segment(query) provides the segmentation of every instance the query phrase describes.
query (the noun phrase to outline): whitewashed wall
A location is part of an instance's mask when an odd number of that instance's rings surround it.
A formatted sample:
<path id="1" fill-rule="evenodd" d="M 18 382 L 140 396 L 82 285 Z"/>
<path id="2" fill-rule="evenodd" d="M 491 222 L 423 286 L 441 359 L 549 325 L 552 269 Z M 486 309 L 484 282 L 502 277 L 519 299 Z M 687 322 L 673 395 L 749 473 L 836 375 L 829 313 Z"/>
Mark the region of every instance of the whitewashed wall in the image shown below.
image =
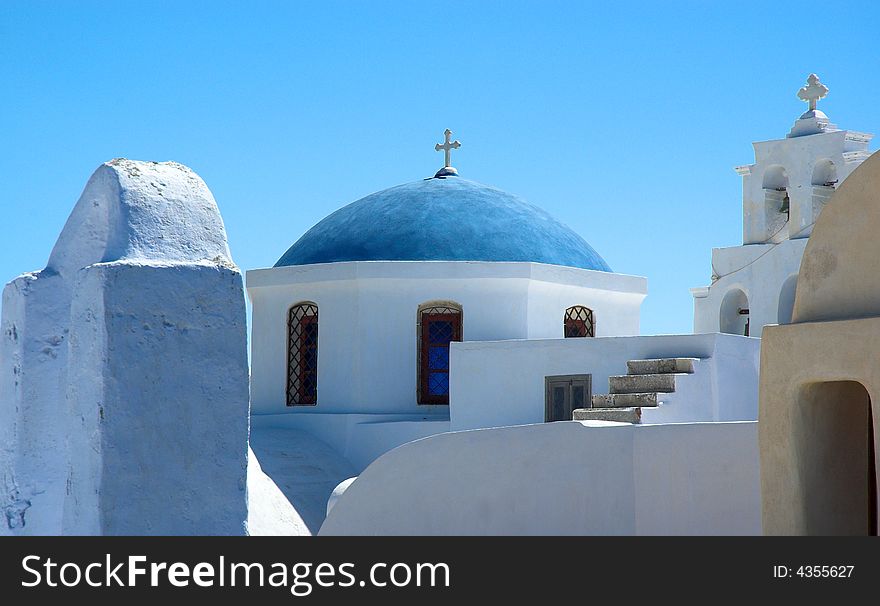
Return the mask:
<path id="1" fill-rule="evenodd" d="M 337 499 L 321 529 L 322 535 L 761 535 L 761 509 L 756 422 L 664 425 L 592 425 L 576 422 L 556 423 L 448 433 L 413 442 L 387 453 L 367 468 Z"/>
<path id="2" fill-rule="evenodd" d="M 754 143 L 755 163 L 735 168 L 743 178 L 743 246 L 712 249 L 712 285 L 691 289 L 694 300 L 694 333 L 723 331 L 742 334 L 746 318 L 733 318 L 741 303 L 725 306 L 725 296 L 736 297 L 743 292 L 749 311 L 750 335 L 760 337 L 766 324 L 789 323 L 796 279 L 806 242 L 822 209 L 832 202 L 835 189 L 872 153 L 867 149 L 872 134 L 846 130 L 818 131 L 813 117 L 804 121 L 805 113 L 792 130 L 789 137 Z M 779 212 L 784 195 L 789 196 L 789 213 Z M 820 112 L 821 119 L 828 119 Z"/>
<path id="3" fill-rule="evenodd" d="M 696 334 L 624 337 L 603 337 L 592 339 L 553 339 L 453 344 L 451 351 L 451 394 L 450 417 L 452 431 L 543 422 L 545 414 L 545 377 L 553 375 L 592 374 L 593 393 L 608 393 L 608 376 L 627 374 L 626 361 L 634 359 L 673 357 L 692 357 L 703 358 L 695 374 L 677 379 L 678 393 L 663 397 L 670 402 L 661 411 L 643 410 L 645 423 L 655 418 L 660 422 L 755 420 L 757 416 L 757 393 L 760 340 L 723 334 Z"/>
<path id="4" fill-rule="evenodd" d="M 793 238 L 808 237 L 824 201 L 831 192 L 813 183 L 817 173 L 816 168 L 827 161 L 833 163 L 839 185 L 869 154 L 867 150 L 868 144 L 873 135 L 852 131 L 841 130 L 832 132 L 779 139 L 754 143 L 755 163 L 738 169 L 743 176 L 743 191 L 744 243 L 749 244 Z M 765 186 L 777 185 L 777 176 L 783 172 L 788 181 L 787 189 L 790 199 L 790 221 L 782 228 L 766 220 L 768 216 L 765 212 Z"/>
<path id="5" fill-rule="evenodd" d="M 442 262 L 352 262 L 255 270 L 247 272 L 247 288 L 253 307 L 251 349 L 252 371 L 252 410 L 253 414 L 374 413 L 398 413 L 449 418 L 446 406 L 418 406 L 417 401 L 417 311 L 420 304 L 436 300 L 453 300 L 463 307 L 463 337 L 465 341 L 562 337 L 564 309 L 581 303 L 595 310 L 599 335 L 638 335 L 640 306 L 646 294 L 645 278 L 532 263 Z M 318 399 L 317 407 L 286 407 L 287 316 L 290 306 L 302 301 L 317 302 L 319 309 Z"/>
<path id="6" fill-rule="evenodd" d="M 7 286 L 3 296 L 0 398 L 0 420 L 4 441 L 0 454 L 0 509 L 7 515 L 0 534 L 244 534 L 247 515 L 246 485 L 248 413 L 248 382 L 245 304 L 241 274 L 232 262 L 219 209 L 205 183 L 190 168 L 174 163 L 141 162 L 117 159 L 100 166 L 91 177 L 67 221 L 44 271 L 19 277 Z"/>
<path id="7" fill-rule="evenodd" d="M 67 427 L 64 410 L 68 358 L 70 282 L 57 272 L 45 270 L 20 276 L 4 287 L 2 306 L 2 334 L 0 338 L 0 487 L 0 509 L 5 515 L 0 518 L 0 534 L 60 534 L 68 479 Z"/>
<path id="8" fill-rule="evenodd" d="M 714 249 L 712 255 L 713 269 L 721 277 L 709 287 L 692 289 L 694 300 L 694 333 L 709 333 L 723 330 L 722 315 L 723 304 L 727 294 L 738 290 L 744 292 L 748 302 L 750 325 L 750 336 L 761 337 L 764 325 L 790 322 L 793 289 L 785 286 L 789 279 L 796 280 L 804 250 L 809 239 L 784 240 L 778 244 L 752 245 L 719 249 Z"/>
<path id="9" fill-rule="evenodd" d="M 65 507 L 65 534 L 156 535 L 244 534 L 247 509 L 245 485 L 247 464 L 248 406 L 245 309 L 241 275 L 237 268 L 205 263 L 157 266 L 123 263 L 92 264 L 81 276 L 71 310 L 70 370 L 67 399 L 70 413 L 79 426 L 69 432 L 71 454 L 69 494 Z"/>
<path id="10" fill-rule="evenodd" d="M 324 442 L 350 464 L 355 473 L 359 473 L 382 454 L 405 443 L 432 435 L 449 431 L 449 420 L 436 415 L 398 414 L 354 414 L 313 412 L 297 414 L 258 414 L 251 417 L 252 432 L 280 429 L 298 430 L 305 432 Z"/>

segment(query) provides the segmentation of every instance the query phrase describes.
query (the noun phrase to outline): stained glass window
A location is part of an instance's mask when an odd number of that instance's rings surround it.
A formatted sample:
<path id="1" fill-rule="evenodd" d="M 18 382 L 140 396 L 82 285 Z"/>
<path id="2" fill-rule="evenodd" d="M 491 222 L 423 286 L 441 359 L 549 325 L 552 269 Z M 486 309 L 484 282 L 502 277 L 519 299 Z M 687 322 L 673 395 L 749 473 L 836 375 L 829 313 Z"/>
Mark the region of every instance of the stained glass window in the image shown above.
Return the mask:
<path id="1" fill-rule="evenodd" d="M 462 340 L 461 307 L 452 303 L 422 306 L 419 313 L 419 404 L 449 404 L 449 343 Z"/>

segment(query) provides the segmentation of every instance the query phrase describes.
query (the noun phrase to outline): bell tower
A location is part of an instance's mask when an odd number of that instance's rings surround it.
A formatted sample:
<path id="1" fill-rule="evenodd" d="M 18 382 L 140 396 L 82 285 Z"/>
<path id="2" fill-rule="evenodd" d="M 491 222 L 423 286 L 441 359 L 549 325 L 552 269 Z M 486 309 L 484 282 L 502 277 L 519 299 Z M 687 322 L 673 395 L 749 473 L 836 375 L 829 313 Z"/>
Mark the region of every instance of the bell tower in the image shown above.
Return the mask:
<path id="1" fill-rule="evenodd" d="M 829 90 L 815 74 L 810 74 L 805 85 L 797 93 L 798 98 L 808 103 L 808 110 L 798 118 L 785 138 L 754 143 L 755 163 L 734 168 L 743 178 L 743 244 L 779 243 L 785 240 L 808 237 L 819 214 L 830 198 L 838 184 L 869 156 L 868 145 L 873 135 L 861 132 L 839 129 L 817 106 L 818 101 L 826 96 Z"/>
<path id="2" fill-rule="evenodd" d="M 694 332 L 722 332 L 747 336 L 760 337 L 766 324 L 790 324 L 801 258 L 815 223 L 824 207 L 833 201 L 832 196 L 842 181 L 872 154 L 867 147 L 873 135 L 838 128 L 817 105 L 830 91 L 815 74 L 810 74 L 805 85 L 798 90 L 797 97 L 808 105 L 807 111 L 800 115 L 784 138 L 753 143 L 755 163 L 735 168 L 743 180 L 743 245 L 712 249 L 710 285 L 691 289 L 694 300 Z"/>

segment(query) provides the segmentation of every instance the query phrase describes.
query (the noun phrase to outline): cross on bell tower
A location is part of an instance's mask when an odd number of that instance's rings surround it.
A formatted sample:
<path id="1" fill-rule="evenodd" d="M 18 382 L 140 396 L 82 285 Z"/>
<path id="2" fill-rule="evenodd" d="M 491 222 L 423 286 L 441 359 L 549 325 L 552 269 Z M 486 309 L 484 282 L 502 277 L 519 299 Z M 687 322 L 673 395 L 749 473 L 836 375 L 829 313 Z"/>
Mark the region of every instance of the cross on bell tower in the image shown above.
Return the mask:
<path id="1" fill-rule="evenodd" d="M 807 79 L 807 85 L 803 87 L 798 91 L 797 95 L 800 99 L 809 103 L 809 111 L 815 111 L 818 100 L 823 98 L 827 95 L 829 91 L 828 87 L 821 83 L 816 74 L 810 74 Z"/>
<path id="2" fill-rule="evenodd" d="M 800 88 L 797 93 L 798 98 L 808 103 L 809 109 L 798 118 L 786 138 L 803 136 L 821 133 L 838 131 L 837 126 L 831 123 L 827 115 L 817 108 L 817 102 L 828 94 L 829 88 L 821 83 L 817 74 L 812 73 L 808 76 L 806 85 Z"/>
<path id="3" fill-rule="evenodd" d="M 451 164 L 451 150 L 460 148 L 461 144 L 458 140 L 452 141 L 451 140 L 452 131 L 448 128 L 444 131 L 445 139 L 444 144 L 435 144 L 435 151 L 443 150 L 445 153 L 445 163 L 444 168 L 439 171 L 435 174 L 435 177 L 457 176 L 458 172 Z"/>

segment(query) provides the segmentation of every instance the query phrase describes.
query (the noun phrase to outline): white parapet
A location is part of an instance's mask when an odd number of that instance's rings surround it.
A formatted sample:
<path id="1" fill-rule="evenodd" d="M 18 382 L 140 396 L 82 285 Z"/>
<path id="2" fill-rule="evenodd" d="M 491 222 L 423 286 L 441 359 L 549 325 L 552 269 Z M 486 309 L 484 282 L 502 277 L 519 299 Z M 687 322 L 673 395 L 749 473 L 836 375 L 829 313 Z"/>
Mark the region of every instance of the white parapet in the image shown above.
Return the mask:
<path id="1" fill-rule="evenodd" d="M 341 486 L 319 534 L 328 535 L 761 535 L 761 502 L 756 422 L 652 425 L 636 425 L 574 421 L 447 433 L 409 443 L 380 457 L 343 490 Z"/>
<path id="2" fill-rule="evenodd" d="M 1 532 L 13 534 L 244 534 L 247 515 L 246 491 L 248 404 L 245 307 L 241 271 L 232 263 L 218 207 L 204 182 L 190 168 L 174 163 L 137 162 L 119 159 L 100 166 L 88 182 L 53 250 L 46 270 L 18 278 L 4 289 L 0 400 L 0 425 L 4 440 L 0 463 L 0 502 L 6 519 Z"/>

